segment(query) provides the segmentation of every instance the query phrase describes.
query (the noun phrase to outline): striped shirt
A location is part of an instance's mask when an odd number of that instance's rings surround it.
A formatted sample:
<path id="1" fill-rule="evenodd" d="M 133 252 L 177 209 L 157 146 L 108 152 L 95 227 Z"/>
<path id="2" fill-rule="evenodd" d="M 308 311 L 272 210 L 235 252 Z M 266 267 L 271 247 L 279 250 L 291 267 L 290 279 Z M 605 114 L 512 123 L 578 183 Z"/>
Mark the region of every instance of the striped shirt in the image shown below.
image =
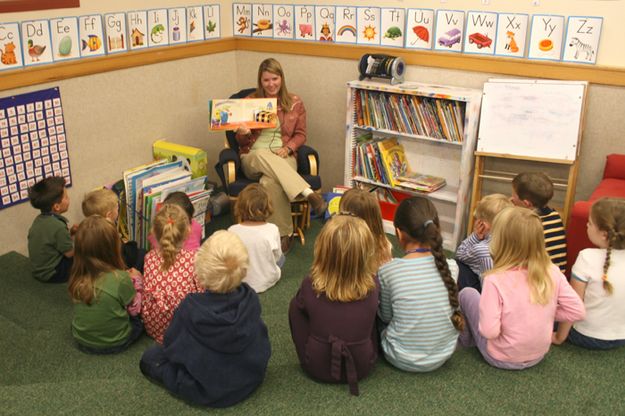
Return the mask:
<path id="1" fill-rule="evenodd" d="M 484 273 L 493 268 L 493 263 L 489 248 L 489 246 L 491 239 L 491 234 L 487 235 L 483 240 L 479 240 L 476 234 L 473 233 L 463 241 L 456 250 L 456 259 L 466 264 L 473 272 L 479 276 L 481 283 Z"/>
<path id="2" fill-rule="evenodd" d="M 543 225 L 546 250 L 552 262 L 559 267 L 562 272 L 565 272 L 567 264 L 566 259 L 567 251 L 565 231 L 563 222 L 558 212 L 548 207 L 537 210 Z"/>
<path id="3" fill-rule="evenodd" d="M 397 258 L 379 268 L 379 277 L 381 289 L 380 304 L 378 314 L 382 321 L 389 325 L 381 332 L 381 344 L 387 360 L 400 369 L 417 372 L 431 371 L 441 366 L 452 354 L 455 350 L 458 334 L 451 321 L 452 309 L 449 303 L 448 292 L 437 269 L 432 255 L 419 258 L 403 259 Z M 454 260 L 447 260 L 453 277 L 457 278 L 458 268 Z"/>

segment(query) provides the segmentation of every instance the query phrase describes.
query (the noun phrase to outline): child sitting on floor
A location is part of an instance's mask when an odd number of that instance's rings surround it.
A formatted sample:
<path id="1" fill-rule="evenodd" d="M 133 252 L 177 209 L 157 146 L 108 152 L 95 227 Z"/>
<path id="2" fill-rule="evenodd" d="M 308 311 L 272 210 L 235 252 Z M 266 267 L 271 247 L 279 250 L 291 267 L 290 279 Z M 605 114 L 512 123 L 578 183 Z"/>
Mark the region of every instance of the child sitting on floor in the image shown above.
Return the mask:
<path id="1" fill-rule="evenodd" d="M 35 219 L 28 232 L 28 249 L 32 270 L 33 277 L 43 282 L 54 283 L 62 283 L 68 280 L 72 264 L 73 250 L 73 244 L 68 227 L 66 218 L 61 215 L 67 211 L 69 206 L 69 196 L 65 187 L 66 181 L 61 177 L 48 177 L 36 183 L 29 189 L 28 193 L 31 205 L 42 212 Z"/>
<path id="2" fill-rule="evenodd" d="M 289 308 L 289 319 L 292 337 L 300 364 L 306 373 L 316 380 L 334 383 L 348 383 L 352 394 L 359 395 L 357 382 L 369 374 L 377 359 L 377 336 L 375 326 L 375 319 L 378 303 L 379 285 L 375 276 L 375 245 L 373 237 L 364 220 L 348 214 L 337 214 L 324 225 L 315 242 L 313 265 L 309 276 L 304 279 Z"/>
<path id="3" fill-rule="evenodd" d="M 169 324 L 178 305 L 188 293 L 201 291 L 197 284 L 193 262 L 195 253 L 182 248 L 183 243 L 186 239 L 190 228 L 188 216 L 179 205 L 164 204 L 154 218 L 153 231 L 159 242 L 160 248 L 151 250 L 145 257 L 144 289 L 142 305 L 142 315 L 147 333 L 159 343 L 163 343 L 163 335 Z"/>
<path id="4" fill-rule="evenodd" d="M 379 202 L 376 197 L 372 193 L 362 189 L 352 188 L 345 192 L 340 199 L 339 212 L 349 212 L 362 219 L 366 222 L 375 240 L 376 251 L 375 258 L 377 259 L 376 270 L 382 265 L 392 260 L 392 246 L 386 235 L 383 227 L 382 218 Z"/>
<path id="5" fill-rule="evenodd" d="M 492 223 L 496 215 L 504 208 L 513 205 L 509 198 L 502 194 L 492 194 L 483 197 L 476 206 L 475 213 L 474 231 L 457 247 L 455 260 L 458 264 L 459 270 L 458 285 L 459 289 L 466 287 L 474 287 L 480 292 L 484 273 L 492 268 L 492 258 L 490 252 L 489 246 L 491 238 L 491 229 Z"/>
<path id="6" fill-rule="evenodd" d="M 101 216 L 94 215 L 85 219 L 78 227 L 75 237 L 75 254 L 68 291 L 74 303 L 74 316 L 71 327 L 73 336 L 81 350 L 89 353 L 106 354 L 121 352 L 138 339 L 142 332 L 143 326 L 138 316 L 130 316 L 126 308 L 132 303 L 136 293 L 130 275 L 125 270 L 125 265 L 121 256 L 121 241 L 113 224 Z"/>
<path id="7" fill-rule="evenodd" d="M 463 330 L 464 320 L 459 308 L 455 278 L 457 274 L 457 267 L 455 261 L 446 259 L 443 249 L 438 214 L 430 199 L 419 197 L 412 197 L 401 202 L 397 208 L 394 219 L 394 224 L 399 242 L 405 253 L 404 258 L 397 258 L 381 267 L 378 273 L 381 289 L 379 312 L 379 317 L 385 326 L 381 332 L 381 344 L 387 360 L 396 367 L 406 371 L 425 372 L 437 369 L 449 359 L 455 350 L 459 331 Z"/>
<path id="8" fill-rule="evenodd" d="M 508 207 L 501 211 L 494 219 L 491 246 L 494 268 L 485 275 L 482 295 L 473 288 L 464 288 L 459 295 L 460 303 L 468 324 L 460 339 L 462 346 L 476 345 L 486 361 L 494 367 L 512 370 L 520 370 L 534 366 L 542 360 L 550 348 L 554 321 L 570 323 L 584 318 L 584 305 L 557 266 L 551 262 L 544 248 L 543 228 L 539 217 L 535 212 L 519 207 Z"/>
<path id="9" fill-rule="evenodd" d="M 566 239 L 563 222 L 558 212 L 547 205 L 553 197 L 554 192 L 553 187 L 553 183 L 546 174 L 539 172 L 526 172 L 518 174 L 513 180 L 512 183 L 513 190 L 511 200 L 514 205 L 531 209 L 536 211 L 540 218 L 543 226 L 545 246 L 552 262 L 558 266 L 563 273 L 566 271 L 566 258 L 567 252 Z"/>
<path id="10" fill-rule="evenodd" d="M 201 245 L 202 231 L 202 227 L 198 222 L 193 219 L 194 211 L 194 207 L 187 194 L 183 192 L 173 192 L 166 197 L 163 204 L 171 204 L 180 206 L 186 212 L 190 225 L 190 231 L 183 245 L 183 248 L 188 251 L 197 251 Z M 159 249 L 159 244 L 157 239 L 152 232 L 148 237 L 148 240 L 152 249 Z"/>
<path id="11" fill-rule="evenodd" d="M 580 252 L 572 269 L 571 285 L 583 300 L 586 307 L 586 318 L 574 324 L 572 328 L 570 323 L 562 322 L 553 337 L 553 344 L 560 344 L 566 340 L 581 347 L 592 349 L 609 349 L 625 345 L 625 200 L 621 199 L 601 198 L 592 205 L 586 231 L 591 242 L 599 248 L 587 248 Z"/>
<path id="12" fill-rule="evenodd" d="M 245 246 L 235 234 L 223 230 L 216 232 L 205 242 L 197 253 L 195 264 L 198 280 L 205 292 L 189 294 L 180 304 L 165 335 L 163 346 L 157 345 L 145 351 L 141 359 L 140 368 L 144 375 L 164 385 L 167 390 L 193 404 L 215 407 L 227 407 L 246 399 L 263 381 L 271 351 L 267 329 L 261 318 L 261 307 L 257 294 L 246 284 L 241 282 L 246 273 L 248 258 Z"/>
<path id="13" fill-rule="evenodd" d="M 244 281 L 254 289 L 258 294 L 274 286 L 281 277 L 281 267 L 285 260 L 282 253 L 279 230 L 276 225 L 265 221 L 272 214 L 273 210 L 267 191 L 259 184 L 250 184 L 240 193 L 235 206 L 235 215 L 240 223 L 230 227 L 228 230 L 238 235 L 246 246 L 249 256 L 250 264 Z"/>

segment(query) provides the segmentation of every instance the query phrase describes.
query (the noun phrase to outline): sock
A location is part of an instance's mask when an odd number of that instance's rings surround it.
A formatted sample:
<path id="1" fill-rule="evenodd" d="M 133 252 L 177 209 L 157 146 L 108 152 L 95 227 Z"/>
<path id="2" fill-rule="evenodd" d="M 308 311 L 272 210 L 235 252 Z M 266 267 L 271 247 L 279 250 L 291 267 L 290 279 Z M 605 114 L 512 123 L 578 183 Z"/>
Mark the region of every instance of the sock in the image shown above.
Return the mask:
<path id="1" fill-rule="evenodd" d="M 308 198 L 308 196 L 314 192 L 311 188 L 307 188 L 300 193 L 306 198 Z"/>

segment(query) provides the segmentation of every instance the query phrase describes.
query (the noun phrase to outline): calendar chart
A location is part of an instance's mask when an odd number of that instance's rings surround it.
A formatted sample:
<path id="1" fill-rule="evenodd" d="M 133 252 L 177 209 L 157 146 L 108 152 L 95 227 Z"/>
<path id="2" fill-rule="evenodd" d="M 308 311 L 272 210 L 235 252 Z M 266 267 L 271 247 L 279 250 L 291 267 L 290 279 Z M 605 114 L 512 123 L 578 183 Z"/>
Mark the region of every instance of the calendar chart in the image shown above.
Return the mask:
<path id="1" fill-rule="evenodd" d="M 67 186 L 71 186 L 71 175 L 66 133 L 59 87 L 13 96 L 0 98 L 0 209 L 28 200 L 28 187 L 45 177 L 54 176 L 63 176 L 66 180 Z"/>

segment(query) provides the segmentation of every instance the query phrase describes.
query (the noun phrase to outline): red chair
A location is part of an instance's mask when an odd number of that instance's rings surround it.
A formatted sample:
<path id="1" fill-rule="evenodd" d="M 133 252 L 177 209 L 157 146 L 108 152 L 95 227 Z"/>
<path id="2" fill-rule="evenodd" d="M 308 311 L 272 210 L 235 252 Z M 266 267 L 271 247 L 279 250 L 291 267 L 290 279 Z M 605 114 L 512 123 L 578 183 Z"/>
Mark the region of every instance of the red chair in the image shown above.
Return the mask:
<path id="1" fill-rule="evenodd" d="M 567 228 L 567 269 L 566 274 L 569 278 L 571 269 L 579 253 L 582 249 L 589 248 L 594 246 L 587 237 L 586 226 L 588 220 L 590 208 L 594 201 L 603 197 L 608 197 L 625 198 L 625 155 L 619 154 L 610 154 L 607 157 L 603 178 L 591 195 L 588 201 L 576 201 L 572 209 L 571 216 Z"/>

